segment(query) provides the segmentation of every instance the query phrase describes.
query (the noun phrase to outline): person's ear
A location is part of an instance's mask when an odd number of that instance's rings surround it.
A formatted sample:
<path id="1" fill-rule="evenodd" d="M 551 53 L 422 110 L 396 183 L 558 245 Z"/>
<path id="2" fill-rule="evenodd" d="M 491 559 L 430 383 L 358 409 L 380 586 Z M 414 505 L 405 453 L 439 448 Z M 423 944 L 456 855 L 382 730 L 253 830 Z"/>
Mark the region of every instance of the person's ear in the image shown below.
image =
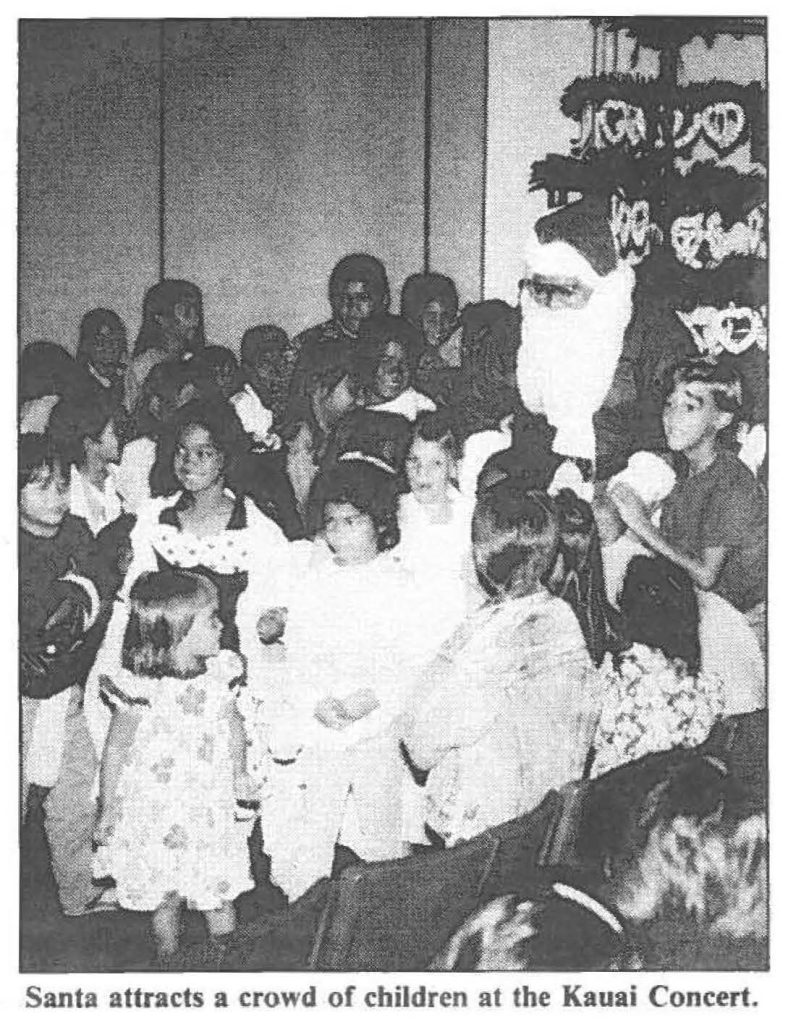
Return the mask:
<path id="1" fill-rule="evenodd" d="M 161 398 L 157 395 L 152 395 L 149 401 L 148 407 L 151 414 L 157 419 L 159 419 L 161 415 Z"/>
<path id="2" fill-rule="evenodd" d="M 734 413 L 718 409 L 717 414 L 717 421 L 718 429 L 722 430 L 730 426 L 733 420 Z"/>

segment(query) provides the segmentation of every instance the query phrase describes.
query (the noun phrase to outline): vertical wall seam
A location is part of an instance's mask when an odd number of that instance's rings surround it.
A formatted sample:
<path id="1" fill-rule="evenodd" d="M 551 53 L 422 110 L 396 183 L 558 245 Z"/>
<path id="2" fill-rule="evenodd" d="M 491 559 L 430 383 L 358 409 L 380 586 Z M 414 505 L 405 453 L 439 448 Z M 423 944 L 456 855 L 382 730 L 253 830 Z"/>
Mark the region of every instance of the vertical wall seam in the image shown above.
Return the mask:
<path id="1" fill-rule="evenodd" d="M 485 19 L 483 37 L 483 86 L 482 109 L 482 150 L 481 203 L 480 217 L 481 221 L 480 256 L 479 298 L 482 302 L 485 297 L 486 230 L 487 212 L 487 170 L 488 148 L 489 114 L 489 77 L 490 71 L 489 48 L 489 19 Z"/>
<path id="2" fill-rule="evenodd" d="M 432 101 L 433 19 L 425 19 L 425 69 L 424 92 L 424 156 L 423 179 L 423 273 L 430 273 L 431 194 L 432 178 L 431 172 L 432 150 Z"/>
<path id="3" fill-rule="evenodd" d="M 166 21 L 162 19 L 159 24 L 159 154 L 158 199 L 158 230 L 159 234 L 158 271 L 159 280 L 163 280 L 166 276 L 165 254 L 166 246 L 166 214 L 165 207 L 166 185 L 166 123 L 165 119 L 166 109 Z"/>

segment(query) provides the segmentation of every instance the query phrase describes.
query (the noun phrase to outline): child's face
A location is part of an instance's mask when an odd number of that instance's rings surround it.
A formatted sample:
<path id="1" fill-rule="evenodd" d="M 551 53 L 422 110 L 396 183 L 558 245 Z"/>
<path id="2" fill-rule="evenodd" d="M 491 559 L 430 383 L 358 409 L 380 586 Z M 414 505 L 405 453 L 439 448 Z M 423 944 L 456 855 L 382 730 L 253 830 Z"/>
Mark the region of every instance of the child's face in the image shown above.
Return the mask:
<path id="1" fill-rule="evenodd" d="M 215 445 L 208 430 L 202 426 L 190 424 L 181 433 L 174 457 L 173 468 L 176 477 L 185 490 L 192 494 L 203 492 L 223 479 L 224 467 L 224 457 Z"/>
<path id="2" fill-rule="evenodd" d="M 362 322 L 371 316 L 374 308 L 374 300 L 365 281 L 347 281 L 340 295 L 337 306 L 337 316 L 345 330 L 353 336 L 357 335 Z"/>
<path id="3" fill-rule="evenodd" d="M 362 564 L 373 560 L 378 554 L 378 541 L 376 528 L 371 516 L 348 503 L 329 502 L 325 505 L 323 519 L 323 531 L 325 539 L 334 554 L 336 562 L 341 565 Z"/>
<path id="4" fill-rule="evenodd" d="M 421 315 L 421 325 L 424 336 L 428 344 L 438 348 L 448 337 L 452 326 L 447 312 L 442 306 L 438 300 L 431 300 L 424 305 Z"/>
<path id="5" fill-rule="evenodd" d="M 237 377 L 235 367 L 230 363 L 217 366 L 214 371 L 216 385 L 223 397 L 228 398 L 235 392 L 237 384 Z"/>
<path id="6" fill-rule="evenodd" d="M 280 375 L 279 362 L 275 353 L 259 352 L 247 366 L 257 389 L 265 399 L 273 393 L 277 379 Z"/>
<path id="7" fill-rule="evenodd" d="M 27 532 L 40 536 L 50 536 L 57 532 L 68 511 L 69 505 L 69 482 L 61 466 L 56 465 L 53 467 L 43 466 L 34 472 L 27 484 L 21 489 L 19 497 L 19 507 L 20 523 Z"/>
<path id="8" fill-rule="evenodd" d="M 178 659 L 182 664 L 187 665 L 199 660 L 215 656 L 220 653 L 220 641 L 222 630 L 222 625 L 216 604 L 212 603 L 198 609 L 189 630 L 178 646 Z"/>
<path id="9" fill-rule="evenodd" d="M 191 345 L 199 326 L 199 310 L 197 304 L 193 300 L 185 298 L 175 304 L 171 313 L 158 315 L 157 319 L 163 335 L 162 340 L 168 355 L 175 357 L 181 354 Z"/>
<path id="10" fill-rule="evenodd" d="M 125 331 L 118 328 L 113 329 L 111 325 L 101 324 L 93 340 L 92 346 L 91 363 L 100 375 L 110 380 L 120 380 L 126 372 L 128 357 L 127 337 Z"/>
<path id="11" fill-rule="evenodd" d="M 439 443 L 434 441 L 426 441 L 421 438 L 416 438 L 411 446 L 406 462 L 406 472 L 411 491 L 418 502 L 427 504 L 440 502 L 445 499 L 450 486 L 454 469 L 454 461 Z"/>
<path id="12" fill-rule="evenodd" d="M 668 446 L 672 451 L 683 452 L 691 451 L 704 442 L 713 439 L 730 420 L 730 414 L 725 413 L 718 408 L 714 399 L 713 390 L 709 385 L 697 381 L 686 383 L 679 383 L 667 398 L 663 411 L 663 423 Z"/>
<path id="13" fill-rule="evenodd" d="M 383 401 L 390 401 L 395 399 L 406 390 L 410 381 L 410 373 L 404 346 L 399 341 L 389 340 L 386 345 L 376 371 L 374 381 L 375 394 Z"/>

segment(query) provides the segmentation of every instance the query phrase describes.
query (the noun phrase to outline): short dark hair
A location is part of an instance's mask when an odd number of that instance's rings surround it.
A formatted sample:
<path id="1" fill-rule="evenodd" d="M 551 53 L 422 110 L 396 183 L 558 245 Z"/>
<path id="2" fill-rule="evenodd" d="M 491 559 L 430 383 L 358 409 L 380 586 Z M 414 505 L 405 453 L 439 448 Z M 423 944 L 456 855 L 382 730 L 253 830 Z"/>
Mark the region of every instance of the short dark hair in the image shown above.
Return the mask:
<path id="1" fill-rule="evenodd" d="M 84 463 L 85 457 L 84 443 L 87 438 L 97 441 L 109 423 L 115 419 L 116 411 L 109 396 L 102 389 L 96 388 L 78 395 L 63 397 L 53 409 L 49 423 L 49 432 L 54 445 L 63 455 L 67 462 L 80 466 Z"/>
<path id="2" fill-rule="evenodd" d="M 362 386 L 369 387 L 372 383 L 387 346 L 391 342 L 395 342 L 403 348 L 409 367 L 413 370 L 424 349 L 425 343 L 419 330 L 403 317 L 381 312 L 362 322 L 354 352 L 354 373 Z"/>
<path id="3" fill-rule="evenodd" d="M 76 358 L 77 362 L 84 364 L 90 361 L 95 351 L 98 337 L 103 332 L 126 337 L 126 327 L 119 315 L 115 311 L 104 308 L 96 308 L 86 312 L 81 321 Z"/>
<path id="4" fill-rule="evenodd" d="M 692 580 L 686 571 L 663 558 L 637 555 L 630 561 L 622 586 L 620 602 L 623 616 L 623 627 L 627 639 L 662 651 L 666 657 L 683 661 L 691 674 L 697 674 L 700 668 L 700 648 L 698 632 L 698 604 Z"/>
<path id="5" fill-rule="evenodd" d="M 389 550 L 398 544 L 400 537 L 397 515 L 397 485 L 395 475 L 361 458 L 337 462 L 333 467 L 318 474 L 311 489 L 309 501 L 309 517 L 315 533 L 323 528 L 325 506 L 329 503 L 350 504 L 361 512 L 370 516 L 377 531 L 379 552 Z"/>
<path id="6" fill-rule="evenodd" d="M 666 400 L 678 385 L 696 382 L 711 386 L 714 402 L 719 410 L 736 415 L 740 414 L 743 406 L 743 383 L 740 375 L 732 366 L 725 365 L 707 357 L 694 356 L 683 359 L 674 366 L 668 380 L 668 384 L 665 396 Z"/>
<path id="7" fill-rule="evenodd" d="M 411 446 L 417 439 L 429 442 L 437 443 L 453 461 L 459 461 L 461 454 L 461 447 L 458 441 L 453 414 L 448 410 L 443 409 L 434 411 L 425 411 L 418 413 L 412 425 L 410 442 Z"/>
<path id="8" fill-rule="evenodd" d="M 233 468 L 237 460 L 248 451 L 248 440 L 236 411 L 224 400 L 197 399 L 189 402 L 175 413 L 171 426 L 172 450 L 173 454 L 183 432 L 190 426 L 198 426 L 204 428 L 209 434 L 214 445 L 224 458 L 225 474 Z"/>
<path id="9" fill-rule="evenodd" d="M 401 314 L 414 324 L 420 326 L 419 321 L 425 306 L 432 301 L 438 301 L 451 319 L 456 318 L 458 310 L 458 297 L 456 287 L 451 278 L 437 273 L 417 273 L 409 276 L 402 287 L 400 306 Z"/>
<path id="10" fill-rule="evenodd" d="M 280 326 L 268 324 L 251 327 L 244 332 L 241 342 L 240 353 L 241 364 L 248 365 L 254 362 L 261 352 L 277 356 L 281 354 L 289 343 L 288 335 Z"/>
<path id="11" fill-rule="evenodd" d="M 365 253 L 355 253 L 344 256 L 334 267 L 329 278 L 329 300 L 333 311 L 336 315 L 341 294 L 348 283 L 355 281 L 363 281 L 367 286 L 376 311 L 387 309 L 390 297 L 388 280 L 385 268 L 378 258 Z"/>
<path id="12" fill-rule="evenodd" d="M 472 523 L 473 554 L 479 581 L 489 595 L 495 598 L 517 595 L 524 587 L 538 585 L 555 558 L 558 542 L 558 520 L 552 500 L 544 493 L 528 489 L 522 481 L 507 478 L 494 484 L 478 497 Z"/>

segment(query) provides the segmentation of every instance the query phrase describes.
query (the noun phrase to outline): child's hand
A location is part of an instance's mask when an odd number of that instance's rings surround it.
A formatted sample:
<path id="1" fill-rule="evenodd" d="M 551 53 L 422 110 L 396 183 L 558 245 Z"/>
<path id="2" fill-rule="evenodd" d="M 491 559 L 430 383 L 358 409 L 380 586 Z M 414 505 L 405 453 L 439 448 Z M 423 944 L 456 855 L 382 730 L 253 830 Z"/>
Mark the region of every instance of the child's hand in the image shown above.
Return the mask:
<path id="1" fill-rule="evenodd" d="M 353 721 L 357 721 L 365 717 L 380 707 L 379 701 L 373 690 L 369 688 L 364 688 L 356 691 L 343 699 L 342 704 L 347 714 Z"/>
<path id="2" fill-rule="evenodd" d="M 234 777 L 234 793 L 236 801 L 246 804 L 254 803 L 258 798 L 258 789 L 252 777 L 246 772 L 242 772 Z"/>
<path id="3" fill-rule="evenodd" d="M 314 709 L 314 716 L 320 723 L 328 728 L 339 730 L 344 729 L 354 721 L 348 714 L 346 709 L 342 702 L 332 697 L 327 697 L 318 702 Z"/>
<path id="4" fill-rule="evenodd" d="M 627 527 L 639 534 L 651 527 L 650 519 L 645 504 L 633 488 L 624 483 L 617 483 L 609 491 L 609 497 Z"/>
<path id="5" fill-rule="evenodd" d="M 280 639 L 284 632 L 287 618 L 287 609 L 282 607 L 268 609 L 260 616 L 257 623 L 257 631 L 260 642 L 264 644 L 270 644 L 275 642 Z"/>

